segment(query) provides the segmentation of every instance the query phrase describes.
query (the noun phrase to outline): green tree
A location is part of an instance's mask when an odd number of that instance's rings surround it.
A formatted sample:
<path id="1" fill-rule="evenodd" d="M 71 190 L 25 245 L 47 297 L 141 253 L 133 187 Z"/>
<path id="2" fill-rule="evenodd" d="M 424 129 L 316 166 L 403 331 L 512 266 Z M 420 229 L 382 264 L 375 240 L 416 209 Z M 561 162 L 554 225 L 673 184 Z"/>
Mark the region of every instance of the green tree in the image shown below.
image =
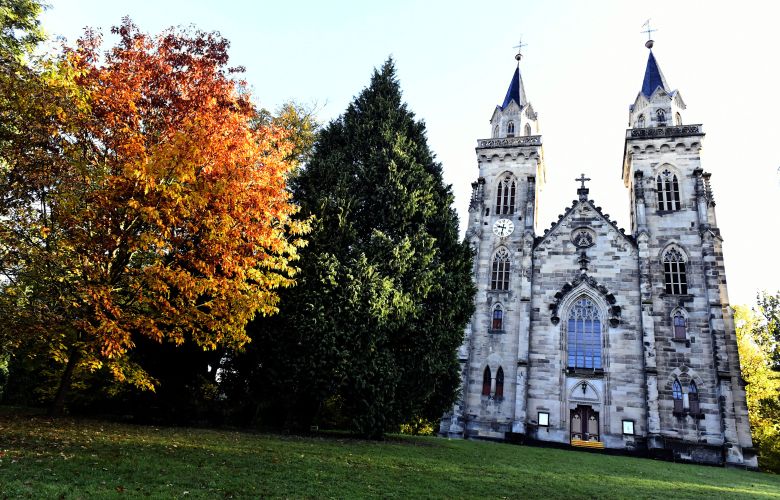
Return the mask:
<path id="1" fill-rule="evenodd" d="M 777 354 L 777 308 L 770 305 L 779 303 L 780 293 L 773 296 L 765 292 L 759 295 L 757 307 L 753 309 L 743 306 L 735 306 L 735 321 L 742 374 L 747 384 L 746 392 L 749 416 L 754 444 L 759 453 L 759 466 L 765 470 L 780 472 L 780 375 L 775 361 Z"/>
<path id="2" fill-rule="evenodd" d="M 12 62 L 21 63 L 37 44 L 44 39 L 38 18 L 43 9 L 43 3 L 38 0 L 0 0 L 0 61 L 4 66 Z"/>
<path id="3" fill-rule="evenodd" d="M 459 368 L 456 351 L 473 308 L 472 255 L 467 243 L 458 241 L 458 223 L 450 187 L 443 184 L 441 167 L 426 144 L 425 125 L 416 119 L 403 102 L 392 59 L 373 74 L 371 82 L 338 118 L 323 129 L 308 165 L 291 182 L 295 199 L 305 213 L 317 217 L 308 247 L 302 251 L 301 271 L 296 288 L 283 291 L 280 316 L 256 321 L 248 331 L 253 339 L 249 355 L 228 367 L 226 380 L 233 388 L 239 387 L 272 413 L 284 414 L 286 426 L 303 428 L 332 416 L 363 436 L 378 438 L 387 430 L 416 419 L 437 419 L 454 401 L 459 381 Z M 257 407 L 247 412 L 254 416 Z"/>

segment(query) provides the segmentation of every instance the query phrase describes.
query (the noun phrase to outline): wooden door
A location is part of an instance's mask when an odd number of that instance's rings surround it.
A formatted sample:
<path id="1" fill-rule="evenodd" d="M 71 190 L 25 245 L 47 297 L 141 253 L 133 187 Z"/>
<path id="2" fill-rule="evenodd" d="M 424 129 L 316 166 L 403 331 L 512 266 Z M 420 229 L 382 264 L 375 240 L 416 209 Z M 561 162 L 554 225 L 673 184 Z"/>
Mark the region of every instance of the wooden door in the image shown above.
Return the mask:
<path id="1" fill-rule="evenodd" d="M 599 414 L 590 406 L 579 405 L 576 409 L 570 411 L 570 420 L 571 440 L 594 441 L 599 441 Z"/>

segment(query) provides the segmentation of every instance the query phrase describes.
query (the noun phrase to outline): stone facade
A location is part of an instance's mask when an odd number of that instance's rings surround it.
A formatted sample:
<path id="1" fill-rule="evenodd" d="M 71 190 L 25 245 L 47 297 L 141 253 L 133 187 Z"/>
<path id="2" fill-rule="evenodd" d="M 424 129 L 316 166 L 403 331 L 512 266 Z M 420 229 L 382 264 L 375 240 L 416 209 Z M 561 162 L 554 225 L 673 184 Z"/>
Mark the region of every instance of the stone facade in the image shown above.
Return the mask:
<path id="1" fill-rule="evenodd" d="M 459 352 L 463 370 L 461 399 L 441 421 L 440 434 L 452 437 L 535 440 L 595 448 L 619 449 L 700 462 L 757 467 L 752 446 L 732 312 L 729 306 L 721 245 L 709 175 L 701 168 L 702 125 L 683 125 L 684 103 L 679 92 L 670 90 L 651 51 L 642 89 L 630 110 L 622 175 L 630 199 L 631 234 L 620 228 L 590 199 L 583 175 L 577 198 L 541 236 L 536 233 L 536 209 L 545 180 L 545 166 L 536 113 L 527 101 L 518 67 L 503 104 L 497 107 L 491 119 L 492 138 L 477 141 L 478 179 L 474 182 L 466 236 L 475 250 L 476 309 Z"/>

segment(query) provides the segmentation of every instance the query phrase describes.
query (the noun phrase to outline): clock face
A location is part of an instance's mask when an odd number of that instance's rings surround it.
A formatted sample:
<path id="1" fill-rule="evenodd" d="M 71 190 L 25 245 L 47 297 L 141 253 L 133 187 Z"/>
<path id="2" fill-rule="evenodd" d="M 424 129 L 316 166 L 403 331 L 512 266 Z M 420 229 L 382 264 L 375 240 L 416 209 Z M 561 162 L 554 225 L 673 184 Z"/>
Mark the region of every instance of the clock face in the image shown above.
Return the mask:
<path id="1" fill-rule="evenodd" d="M 510 235 L 514 230 L 514 225 L 512 221 L 508 219 L 503 218 L 496 221 L 493 226 L 493 232 L 498 236 L 504 238 Z"/>

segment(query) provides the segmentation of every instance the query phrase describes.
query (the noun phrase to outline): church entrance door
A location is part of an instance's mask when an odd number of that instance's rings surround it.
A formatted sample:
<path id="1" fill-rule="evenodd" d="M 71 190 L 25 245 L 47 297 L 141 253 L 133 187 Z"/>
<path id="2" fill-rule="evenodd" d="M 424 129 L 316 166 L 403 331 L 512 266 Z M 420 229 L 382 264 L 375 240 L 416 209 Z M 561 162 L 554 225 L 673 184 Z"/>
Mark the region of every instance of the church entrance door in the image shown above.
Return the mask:
<path id="1" fill-rule="evenodd" d="M 582 405 L 578 405 L 576 409 L 570 411 L 571 432 L 571 440 L 592 441 L 599 441 L 599 413 L 593 410 L 592 406 Z"/>

